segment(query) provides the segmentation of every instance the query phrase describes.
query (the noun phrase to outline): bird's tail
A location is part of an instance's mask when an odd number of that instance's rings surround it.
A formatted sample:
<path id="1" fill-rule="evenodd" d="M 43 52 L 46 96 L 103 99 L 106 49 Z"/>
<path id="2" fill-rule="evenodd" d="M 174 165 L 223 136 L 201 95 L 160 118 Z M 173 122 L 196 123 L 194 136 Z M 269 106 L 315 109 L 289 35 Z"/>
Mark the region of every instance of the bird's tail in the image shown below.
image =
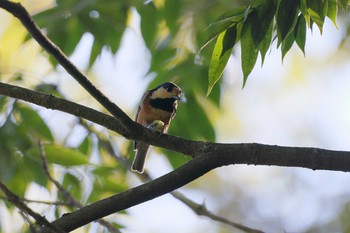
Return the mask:
<path id="1" fill-rule="evenodd" d="M 137 146 L 136 152 L 131 168 L 132 171 L 140 173 L 140 174 L 143 173 L 144 169 L 145 159 L 146 161 L 147 153 L 148 151 L 150 146 L 146 144 L 142 143 L 138 143 Z"/>

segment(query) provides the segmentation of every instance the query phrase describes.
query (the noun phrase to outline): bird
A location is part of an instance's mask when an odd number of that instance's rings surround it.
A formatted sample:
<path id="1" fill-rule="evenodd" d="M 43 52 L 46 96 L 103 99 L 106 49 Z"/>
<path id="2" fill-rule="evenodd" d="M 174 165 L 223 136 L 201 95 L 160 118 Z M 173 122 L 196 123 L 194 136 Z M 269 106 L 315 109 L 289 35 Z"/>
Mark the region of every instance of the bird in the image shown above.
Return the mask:
<path id="1" fill-rule="evenodd" d="M 135 121 L 143 126 L 155 131 L 162 133 L 166 133 L 169 127 L 172 120 L 175 116 L 177 111 L 178 101 L 182 92 L 181 88 L 175 84 L 171 82 L 166 82 L 161 84 L 153 89 L 149 90 L 144 94 L 142 98 L 137 112 Z M 147 154 L 150 146 L 147 144 L 140 142 L 135 142 L 134 144 L 135 156 L 131 168 L 132 171 L 142 174 L 144 170 L 144 166 Z"/>

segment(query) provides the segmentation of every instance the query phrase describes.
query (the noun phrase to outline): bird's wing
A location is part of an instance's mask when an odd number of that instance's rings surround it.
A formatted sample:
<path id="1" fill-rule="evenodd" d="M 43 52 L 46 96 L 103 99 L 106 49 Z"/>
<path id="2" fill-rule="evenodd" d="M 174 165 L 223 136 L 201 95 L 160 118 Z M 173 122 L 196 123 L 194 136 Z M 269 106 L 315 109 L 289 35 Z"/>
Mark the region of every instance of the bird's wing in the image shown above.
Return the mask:
<path id="1" fill-rule="evenodd" d="M 138 110 L 136 115 L 135 120 L 137 123 L 141 124 L 143 123 L 139 121 L 138 116 L 139 118 L 139 113 L 141 109 L 142 105 L 147 97 L 150 95 L 150 91 L 147 91 L 143 96 L 138 107 Z M 137 143 L 135 140 L 134 145 L 134 150 L 138 149 L 137 148 Z"/>

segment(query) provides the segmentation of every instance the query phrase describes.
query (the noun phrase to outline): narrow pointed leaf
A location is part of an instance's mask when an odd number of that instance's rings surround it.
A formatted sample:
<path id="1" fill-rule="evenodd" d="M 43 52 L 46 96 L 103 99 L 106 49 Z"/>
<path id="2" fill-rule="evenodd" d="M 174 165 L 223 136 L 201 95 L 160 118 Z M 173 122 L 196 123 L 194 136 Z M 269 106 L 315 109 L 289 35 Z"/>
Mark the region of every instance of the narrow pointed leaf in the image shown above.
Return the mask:
<path id="1" fill-rule="evenodd" d="M 304 16 L 302 15 L 301 14 L 298 18 L 298 20 L 295 28 L 294 33 L 295 40 L 297 44 L 304 54 L 305 56 L 305 52 L 306 34 L 306 21 Z"/>
<path id="2" fill-rule="evenodd" d="M 339 2 L 339 3 L 344 10 L 347 11 L 348 3 L 349 5 L 349 0 L 338 0 Z"/>
<path id="3" fill-rule="evenodd" d="M 276 20 L 277 22 L 277 28 L 278 40 L 279 40 L 278 44 L 280 44 L 286 37 L 293 30 L 296 23 L 299 10 L 300 2 L 300 0 L 281 0 L 278 7 Z"/>
<path id="4" fill-rule="evenodd" d="M 271 22 L 268 30 L 265 36 L 259 45 L 259 50 L 261 55 L 262 61 L 261 65 L 263 65 L 265 58 L 265 56 L 270 47 L 272 39 L 273 26 L 273 22 Z"/>
<path id="5" fill-rule="evenodd" d="M 322 34 L 324 21 L 325 19 L 326 14 L 327 16 L 328 4 L 328 0 L 316 0 L 318 1 L 312 0 L 306 0 L 308 12 L 310 14 L 311 18 L 316 24 L 321 32 Z"/>
<path id="6" fill-rule="evenodd" d="M 198 54 L 210 43 L 216 39 L 217 39 L 220 34 L 237 23 L 238 22 L 243 20 L 245 11 L 246 11 L 246 8 L 233 8 L 222 15 L 215 20 L 214 21 L 214 22 L 210 24 L 207 30 L 211 33 L 210 34 L 199 50 Z"/>
<path id="7" fill-rule="evenodd" d="M 336 27 L 337 27 L 337 23 L 336 21 L 338 13 L 338 7 L 337 0 L 329 0 L 328 5 L 327 17 L 331 20 Z"/>
<path id="8" fill-rule="evenodd" d="M 57 145 L 51 144 L 45 144 L 44 147 L 46 157 L 49 162 L 52 163 L 58 164 L 64 166 L 72 166 L 83 165 L 88 163 L 88 157 L 83 154 L 77 149 L 69 148 Z M 38 148 L 39 147 L 36 147 L 29 150 L 28 153 L 33 156 L 40 157 L 40 152 Z"/>
<path id="9" fill-rule="evenodd" d="M 244 22 L 241 34 L 241 58 L 242 62 L 243 78 L 244 78 L 243 83 L 243 88 L 245 85 L 248 77 L 255 65 L 257 58 L 258 54 L 258 50 L 256 46 L 255 45 L 252 33 L 252 26 L 255 22 L 253 18 L 252 17 L 248 17 L 246 21 Z"/>
<path id="10" fill-rule="evenodd" d="M 232 50 L 236 42 L 237 30 L 236 26 L 234 26 L 229 28 L 218 36 L 213 52 L 209 68 L 209 83 L 208 88 L 207 95 L 209 95 L 213 87 L 218 80 L 219 80 L 223 73 L 225 67 L 232 52 Z"/>
<path id="11" fill-rule="evenodd" d="M 266 1 L 260 5 L 259 6 L 256 10 L 249 15 L 249 17 L 253 17 L 254 23 L 252 26 L 252 33 L 255 44 L 258 48 L 259 45 L 264 39 L 269 29 L 274 17 L 276 11 L 277 5 L 275 1 L 271 0 L 272 1 Z"/>
<path id="12" fill-rule="evenodd" d="M 291 48 L 295 40 L 294 35 L 294 33 L 289 33 L 285 39 L 282 43 L 281 49 L 282 51 L 282 62 L 284 58 L 287 53 Z"/>

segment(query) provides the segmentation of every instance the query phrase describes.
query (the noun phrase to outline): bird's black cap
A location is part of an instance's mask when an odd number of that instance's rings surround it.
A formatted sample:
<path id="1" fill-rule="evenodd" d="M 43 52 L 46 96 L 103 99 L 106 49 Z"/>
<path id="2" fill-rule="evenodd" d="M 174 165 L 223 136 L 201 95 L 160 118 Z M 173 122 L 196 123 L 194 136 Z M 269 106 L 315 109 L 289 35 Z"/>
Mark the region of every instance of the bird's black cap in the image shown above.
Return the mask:
<path id="1" fill-rule="evenodd" d="M 171 92 L 174 87 L 176 87 L 180 89 L 177 85 L 171 82 L 166 82 L 160 85 L 153 90 L 155 90 L 161 87 L 162 87 L 168 91 Z"/>

